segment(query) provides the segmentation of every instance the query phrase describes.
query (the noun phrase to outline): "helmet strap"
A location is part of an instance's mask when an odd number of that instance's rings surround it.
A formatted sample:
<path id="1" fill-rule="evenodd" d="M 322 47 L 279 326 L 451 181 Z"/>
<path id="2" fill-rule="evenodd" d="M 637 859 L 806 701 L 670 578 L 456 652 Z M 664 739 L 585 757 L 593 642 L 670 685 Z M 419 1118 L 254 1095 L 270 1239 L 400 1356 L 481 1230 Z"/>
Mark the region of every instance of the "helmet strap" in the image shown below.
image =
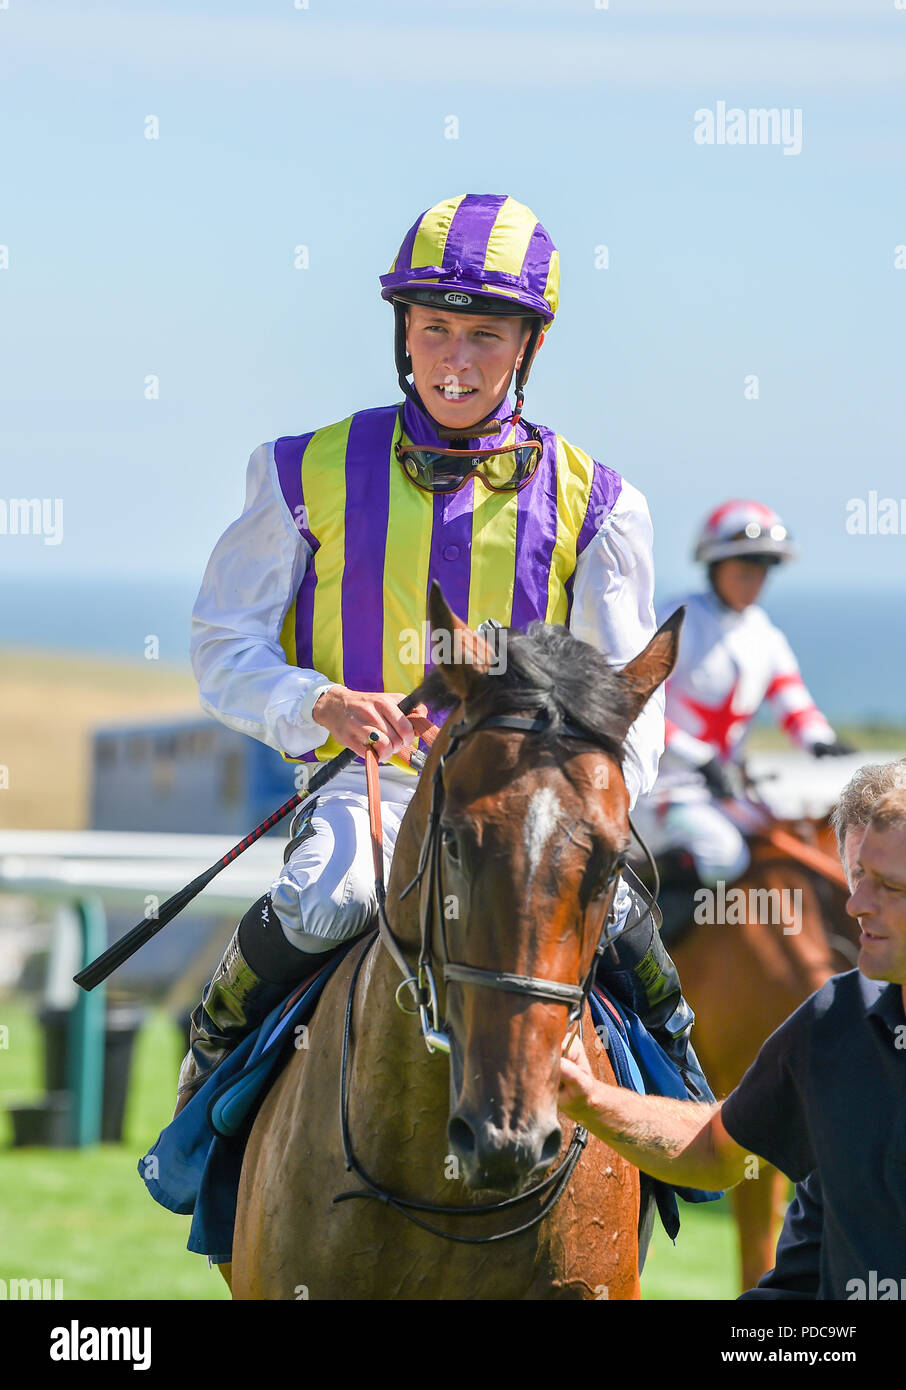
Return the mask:
<path id="1" fill-rule="evenodd" d="M 395 364 L 397 368 L 399 384 L 407 399 L 423 413 L 425 408 L 413 386 L 408 382 L 408 376 L 412 369 L 411 358 L 406 349 L 406 335 L 405 306 L 396 300 L 393 304 L 395 319 L 395 335 L 394 339 L 395 355 Z"/>
<path id="2" fill-rule="evenodd" d="M 544 328 L 543 319 L 535 316 L 521 364 L 516 373 L 515 381 L 516 393 L 516 403 L 514 411 L 509 423 L 514 426 L 519 422 L 522 413 L 524 400 L 524 389 L 527 383 L 534 355 L 544 336 Z"/>

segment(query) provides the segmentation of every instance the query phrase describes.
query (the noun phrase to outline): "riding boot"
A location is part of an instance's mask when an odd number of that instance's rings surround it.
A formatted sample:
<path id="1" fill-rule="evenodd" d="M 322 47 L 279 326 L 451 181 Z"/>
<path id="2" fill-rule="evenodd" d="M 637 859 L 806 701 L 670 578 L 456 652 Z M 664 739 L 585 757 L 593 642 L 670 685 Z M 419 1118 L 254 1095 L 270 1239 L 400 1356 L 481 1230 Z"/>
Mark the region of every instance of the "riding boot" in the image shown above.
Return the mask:
<path id="1" fill-rule="evenodd" d="M 679 1068 L 691 1097 L 705 1101 L 715 1100 L 692 1046 L 690 1036 L 695 1016 L 682 994 L 678 973 L 661 940 L 655 916 L 656 906 L 649 912 L 649 899 L 627 882 L 632 900 L 624 928 L 612 945 L 618 960 L 614 963 L 611 951 L 605 952 L 596 972 L 596 981 L 639 1016 L 647 1029 Z"/>
<path id="2" fill-rule="evenodd" d="M 174 1119 L 220 1064 L 294 987 L 335 955 L 339 947 L 318 953 L 303 952 L 287 941 L 267 893 L 246 913 L 229 943 L 223 957 L 191 1017 L 190 1046 L 180 1070 Z"/>
<path id="3" fill-rule="evenodd" d="M 662 886 L 658 895 L 657 904 L 661 919 L 660 934 L 665 949 L 674 947 L 686 935 L 693 924 L 693 913 L 695 908 L 694 891 L 699 885 L 698 879 L 694 878 L 687 881 L 669 882 Z"/>

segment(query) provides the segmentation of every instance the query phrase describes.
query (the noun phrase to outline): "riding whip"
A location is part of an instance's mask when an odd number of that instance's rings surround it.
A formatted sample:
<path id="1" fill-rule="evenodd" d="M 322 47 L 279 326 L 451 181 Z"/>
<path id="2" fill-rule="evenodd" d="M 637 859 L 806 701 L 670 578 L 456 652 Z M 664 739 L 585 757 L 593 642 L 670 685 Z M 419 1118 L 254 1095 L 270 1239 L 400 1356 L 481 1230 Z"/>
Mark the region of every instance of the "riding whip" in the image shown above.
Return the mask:
<path id="1" fill-rule="evenodd" d="M 218 874 L 254 843 L 292 812 L 305 800 L 351 764 L 357 754 L 348 747 L 323 766 L 312 776 L 304 790 L 297 793 L 271 814 L 235 845 L 220 859 L 163 903 L 153 918 L 144 919 L 72 978 L 85 991 L 90 991 L 103 981 L 179 914 Z M 410 694 L 398 703 L 400 713 L 408 714 L 419 702 Z M 413 751 L 410 758 L 418 768 L 423 756 Z"/>

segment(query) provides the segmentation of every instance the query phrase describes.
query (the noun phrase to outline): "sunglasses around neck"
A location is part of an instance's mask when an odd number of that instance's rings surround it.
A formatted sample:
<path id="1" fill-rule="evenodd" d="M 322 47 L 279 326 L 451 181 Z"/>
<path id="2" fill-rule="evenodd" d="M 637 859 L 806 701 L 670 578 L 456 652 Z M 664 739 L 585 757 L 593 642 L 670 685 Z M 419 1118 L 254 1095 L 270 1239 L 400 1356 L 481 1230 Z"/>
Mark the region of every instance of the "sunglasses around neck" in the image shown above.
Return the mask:
<path id="1" fill-rule="evenodd" d="M 397 443 L 395 447 L 396 456 L 409 480 L 423 490 L 431 492 L 454 493 L 461 489 L 471 478 L 476 477 L 492 492 L 518 491 L 530 481 L 538 466 L 544 449 L 540 433 L 536 427 L 527 425 L 532 435 L 531 440 L 498 446 L 492 449 L 462 450 Z"/>

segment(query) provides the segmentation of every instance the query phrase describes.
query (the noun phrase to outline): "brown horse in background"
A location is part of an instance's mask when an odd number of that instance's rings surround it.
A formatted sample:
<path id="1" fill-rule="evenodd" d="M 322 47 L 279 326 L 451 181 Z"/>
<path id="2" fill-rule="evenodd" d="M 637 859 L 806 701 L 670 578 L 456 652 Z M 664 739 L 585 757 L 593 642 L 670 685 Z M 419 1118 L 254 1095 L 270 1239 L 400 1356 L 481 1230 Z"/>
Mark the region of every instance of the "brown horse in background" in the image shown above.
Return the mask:
<path id="1" fill-rule="evenodd" d="M 614 875 L 629 842 L 628 801 L 620 765 L 621 739 L 675 661 L 681 612 L 663 626 L 643 653 L 620 672 L 563 630 L 539 624 L 509 638 L 505 674 L 488 674 L 485 642 L 451 613 L 435 585 L 428 601 L 432 630 L 449 634 L 461 661 L 441 661 L 419 692 L 429 705 L 456 705 L 436 738 L 398 835 L 388 888 L 387 918 L 410 964 L 417 958 L 429 885 L 401 896 L 416 874 L 431 809 L 432 779 L 457 721 L 550 711 L 580 727 L 580 738 L 487 726 L 467 735 L 441 767 L 444 800 L 440 823 L 445 933 L 432 913 L 429 940 L 436 971 L 440 1019 L 447 1019 L 451 1056 L 429 1055 L 417 1024 L 396 1003 L 402 975 L 382 940 L 355 946 L 330 979 L 309 1029 L 308 1048 L 297 1050 L 260 1109 L 246 1151 L 239 1191 L 231 1279 L 234 1297 L 242 1299 L 638 1299 L 639 1173 L 600 1141 L 590 1137 L 559 1198 L 538 1223 L 509 1235 L 541 1210 L 538 1196 L 494 1212 L 467 1215 L 476 1205 L 518 1198 L 565 1158 L 574 1126 L 557 1118 L 559 1066 L 568 1006 L 453 978 L 443 986 L 444 958 L 472 967 L 571 984 L 588 980 L 613 894 Z M 379 1199 L 333 1201 L 337 1195 L 366 1189 L 345 1163 L 340 1102 L 345 1018 L 350 1020 L 348 1133 L 358 1162 L 376 1186 L 410 1202 L 453 1207 L 454 1214 L 411 1214 L 454 1237 L 507 1237 L 492 1243 L 458 1243 L 431 1232 Z M 606 1052 L 591 1048 L 591 1065 L 600 1079 L 614 1080 Z M 585 1006 L 585 1037 L 595 1035 Z"/>
<path id="2" fill-rule="evenodd" d="M 812 993 L 833 974 L 853 967 L 847 944 L 853 941 L 853 924 L 844 912 L 847 890 L 780 851 L 763 835 L 750 840 L 752 856 L 748 871 L 731 887 L 745 893 L 745 920 L 737 921 L 735 912 L 724 912 L 729 921 L 709 923 L 700 909 L 698 924 L 692 918 L 696 909 L 690 896 L 690 930 L 669 949 L 696 1017 L 692 1041 L 715 1095 L 725 1097 L 738 1083 L 768 1036 Z M 738 1234 L 741 1288 L 751 1288 L 775 1262 L 776 1241 L 787 1202 L 788 1180 L 773 1167 L 763 1163 L 730 1193 Z M 818 822 L 773 823 L 802 841 L 831 849 Z M 759 890 L 775 890 L 772 897 L 757 896 Z"/>

